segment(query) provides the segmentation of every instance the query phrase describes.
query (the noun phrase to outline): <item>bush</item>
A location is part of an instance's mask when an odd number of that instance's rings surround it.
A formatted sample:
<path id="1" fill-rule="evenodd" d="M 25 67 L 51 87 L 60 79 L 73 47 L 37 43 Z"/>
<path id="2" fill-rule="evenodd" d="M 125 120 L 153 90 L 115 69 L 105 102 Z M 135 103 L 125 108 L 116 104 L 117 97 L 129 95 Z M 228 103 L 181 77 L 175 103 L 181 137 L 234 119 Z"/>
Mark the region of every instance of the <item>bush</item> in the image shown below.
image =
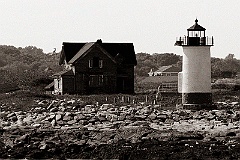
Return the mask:
<path id="1" fill-rule="evenodd" d="M 216 84 L 216 83 L 212 85 L 212 89 L 220 89 L 231 90 L 235 90 L 235 88 L 236 84 L 226 84 L 228 83 L 225 84 L 221 83 L 223 84 L 220 83 Z"/>
<path id="2" fill-rule="evenodd" d="M 33 85 L 31 86 L 43 86 L 41 85 L 45 86 L 51 83 L 53 80 L 52 78 L 45 77 L 41 77 L 43 78 L 40 78 L 33 80 L 31 84 Z"/>

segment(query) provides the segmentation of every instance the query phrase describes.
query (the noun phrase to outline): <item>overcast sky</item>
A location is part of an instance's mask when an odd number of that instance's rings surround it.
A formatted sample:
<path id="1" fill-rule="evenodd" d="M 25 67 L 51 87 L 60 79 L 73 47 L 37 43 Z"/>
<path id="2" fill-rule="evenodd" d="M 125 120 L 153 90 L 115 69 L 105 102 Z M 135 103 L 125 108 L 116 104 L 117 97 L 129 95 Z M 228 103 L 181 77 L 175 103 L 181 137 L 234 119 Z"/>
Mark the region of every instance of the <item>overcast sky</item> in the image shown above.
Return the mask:
<path id="1" fill-rule="evenodd" d="M 134 43 L 136 53 L 142 52 L 151 53 L 173 53 L 182 55 L 182 47 L 173 46 L 177 37 L 187 35 L 187 28 L 193 25 L 197 16 L 200 26 L 206 27 L 206 36 L 214 36 L 215 44 L 211 49 L 212 57 L 216 57 L 223 58 L 230 53 L 234 53 L 236 58 L 240 59 L 240 0 L 0 0 L 0 44 L 11 45 L 18 47 L 23 47 L 32 45 L 43 49 L 45 53 L 53 52 L 53 48 L 57 48 L 58 53 L 61 49 L 62 42 L 93 42 L 100 38 L 104 42 L 129 42 Z"/>

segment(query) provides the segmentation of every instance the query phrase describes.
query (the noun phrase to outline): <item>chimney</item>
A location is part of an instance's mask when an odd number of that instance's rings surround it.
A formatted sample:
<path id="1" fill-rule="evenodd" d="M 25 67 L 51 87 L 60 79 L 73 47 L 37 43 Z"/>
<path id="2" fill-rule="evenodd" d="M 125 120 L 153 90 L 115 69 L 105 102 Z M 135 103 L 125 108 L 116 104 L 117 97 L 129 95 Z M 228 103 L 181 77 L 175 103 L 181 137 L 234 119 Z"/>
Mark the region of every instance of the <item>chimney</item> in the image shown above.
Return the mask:
<path id="1" fill-rule="evenodd" d="M 102 43 L 102 40 L 100 39 L 99 38 L 96 42 L 100 44 Z"/>

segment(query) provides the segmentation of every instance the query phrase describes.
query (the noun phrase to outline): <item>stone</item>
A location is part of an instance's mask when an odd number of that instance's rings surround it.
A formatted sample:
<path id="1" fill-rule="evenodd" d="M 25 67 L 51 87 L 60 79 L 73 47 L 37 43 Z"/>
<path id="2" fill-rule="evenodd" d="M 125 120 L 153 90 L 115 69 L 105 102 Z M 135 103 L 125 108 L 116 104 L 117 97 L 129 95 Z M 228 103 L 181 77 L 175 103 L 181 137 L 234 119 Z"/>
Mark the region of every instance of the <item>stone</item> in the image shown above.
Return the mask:
<path id="1" fill-rule="evenodd" d="M 50 112 L 57 112 L 58 110 L 58 108 L 56 107 L 54 107 L 50 109 Z"/>
<path id="2" fill-rule="evenodd" d="M 87 125 L 88 123 L 88 121 L 86 120 L 79 120 L 79 123 L 83 125 Z"/>
<path id="3" fill-rule="evenodd" d="M 17 115 L 13 112 L 14 113 L 9 113 L 7 116 L 7 118 L 9 118 Z"/>
<path id="4" fill-rule="evenodd" d="M 69 121 L 73 119 L 73 117 L 71 116 L 64 115 L 66 116 L 63 117 L 63 121 Z"/>
<path id="5" fill-rule="evenodd" d="M 48 107 L 47 106 L 47 110 L 50 110 L 53 106 L 55 102 L 56 101 L 52 101 Z"/>
<path id="6" fill-rule="evenodd" d="M 121 113 L 119 117 L 118 118 L 119 121 L 124 121 L 126 118 L 126 114 L 125 113 Z"/>
<path id="7" fill-rule="evenodd" d="M 78 122 L 75 120 L 71 120 L 67 122 L 67 124 L 72 125 Z"/>
<path id="8" fill-rule="evenodd" d="M 41 142 L 39 146 L 39 149 L 44 150 L 47 148 L 47 144 L 45 142 Z"/>
<path id="9" fill-rule="evenodd" d="M 56 120 L 54 118 L 51 122 L 51 125 L 54 126 L 56 125 Z"/>
<path id="10" fill-rule="evenodd" d="M 99 121 L 102 122 L 107 121 L 106 117 L 104 116 L 98 116 Z"/>
<path id="11" fill-rule="evenodd" d="M 42 125 L 38 123 L 37 124 L 33 124 L 32 126 L 38 128 Z"/>
<path id="12" fill-rule="evenodd" d="M 23 121 L 24 122 L 28 124 L 32 123 L 32 117 L 30 116 L 28 116 L 24 118 Z"/>
<path id="13" fill-rule="evenodd" d="M 25 143 L 23 144 L 29 143 L 29 138 L 31 137 L 27 134 L 24 135 L 20 137 L 15 139 L 15 143 Z"/>
<path id="14" fill-rule="evenodd" d="M 163 122 L 165 122 L 165 121 L 168 117 L 168 115 L 166 114 L 159 114 L 158 116 L 157 114 L 157 119 L 159 119 Z M 178 117 L 177 115 L 176 117 Z"/>
<path id="15" fill-rule="evenodd" d="M 78 114 L 74 116 L 74 119 L 78 121 L 81 120 L 86 120 L 86 116 L 85 116 L 82 114 Z"/>
<path id="16" fill-rule="evenodd" d="M 60 111 L 65 112 L 66 110 L 66 108 L 62 106 L 60 106 L 59 109 Z"/>
<path id="17" fill-rule="evenodd" d="M 49 122 L 53 120 L 54 118 L 55 120 L 55 114 L 51 114 L 51 115 L 48 116 L 50 117 L 45 118 L 45 121 L 49 121 Z"/>
<path id="18" fill-rule="evenodd" d="M 16 122 L 18 119 L 16 115 L 13 116 L 8 119 L 13 122 Z"/>
<path id="19" fill-rule="evenodd" d="M 108 109 L 113 107 L 113 105 L 111 104 L 102 104 L 102 106 L 100 106 L 100 110 L 104 111 L 108 110 Z"/>
<path id="20" fill-rule="evenodd" d="M 236 133 L 234 132 L 230 132 L 225 135 L 227 136 L 236 136 Z"/>
<path id="21" fill-rule="evenodd" d="M 61 120 L 57 121 L 57 124 L 60 126 L 62 126 L 66 124 L 66 122 Z"/>
<path id="22" fill-rule="evenodd" d="M 57 122 L 58 121 L 61 120 L 62 116 L 61 114 L 57 114 L 55 118 Z"/>
<path id="23" fill-rule="evenodd" d="M 148 116 L 151 120 L 155 120 L 157 116 L 156 114 L 152 113 Z"/>

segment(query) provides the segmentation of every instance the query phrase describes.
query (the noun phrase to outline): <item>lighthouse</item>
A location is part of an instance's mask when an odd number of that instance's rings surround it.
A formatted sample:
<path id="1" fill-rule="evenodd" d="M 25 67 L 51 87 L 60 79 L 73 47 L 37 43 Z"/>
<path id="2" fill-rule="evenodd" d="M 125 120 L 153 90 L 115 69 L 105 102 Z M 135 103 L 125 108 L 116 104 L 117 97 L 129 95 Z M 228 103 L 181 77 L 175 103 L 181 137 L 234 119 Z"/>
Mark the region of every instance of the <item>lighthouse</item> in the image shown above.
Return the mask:
<path id="1" fill-rule="evenodd" d="M 210 49 L 213 44 L 213 37 L 208 37 L 205 33 L 206 29 L 198 24 L 197 18 L 194 25 L 187 29 L 187 36 L 177 38 L 175 45 L 183 47 L 183 59 L 182 72 L 179 73 L 179 92 L 182 93 L 182 104 L 184 108 L 194 108 L 196 109 L 211 108 L 212 104 L 211 81 L 211 62 Z"/>

